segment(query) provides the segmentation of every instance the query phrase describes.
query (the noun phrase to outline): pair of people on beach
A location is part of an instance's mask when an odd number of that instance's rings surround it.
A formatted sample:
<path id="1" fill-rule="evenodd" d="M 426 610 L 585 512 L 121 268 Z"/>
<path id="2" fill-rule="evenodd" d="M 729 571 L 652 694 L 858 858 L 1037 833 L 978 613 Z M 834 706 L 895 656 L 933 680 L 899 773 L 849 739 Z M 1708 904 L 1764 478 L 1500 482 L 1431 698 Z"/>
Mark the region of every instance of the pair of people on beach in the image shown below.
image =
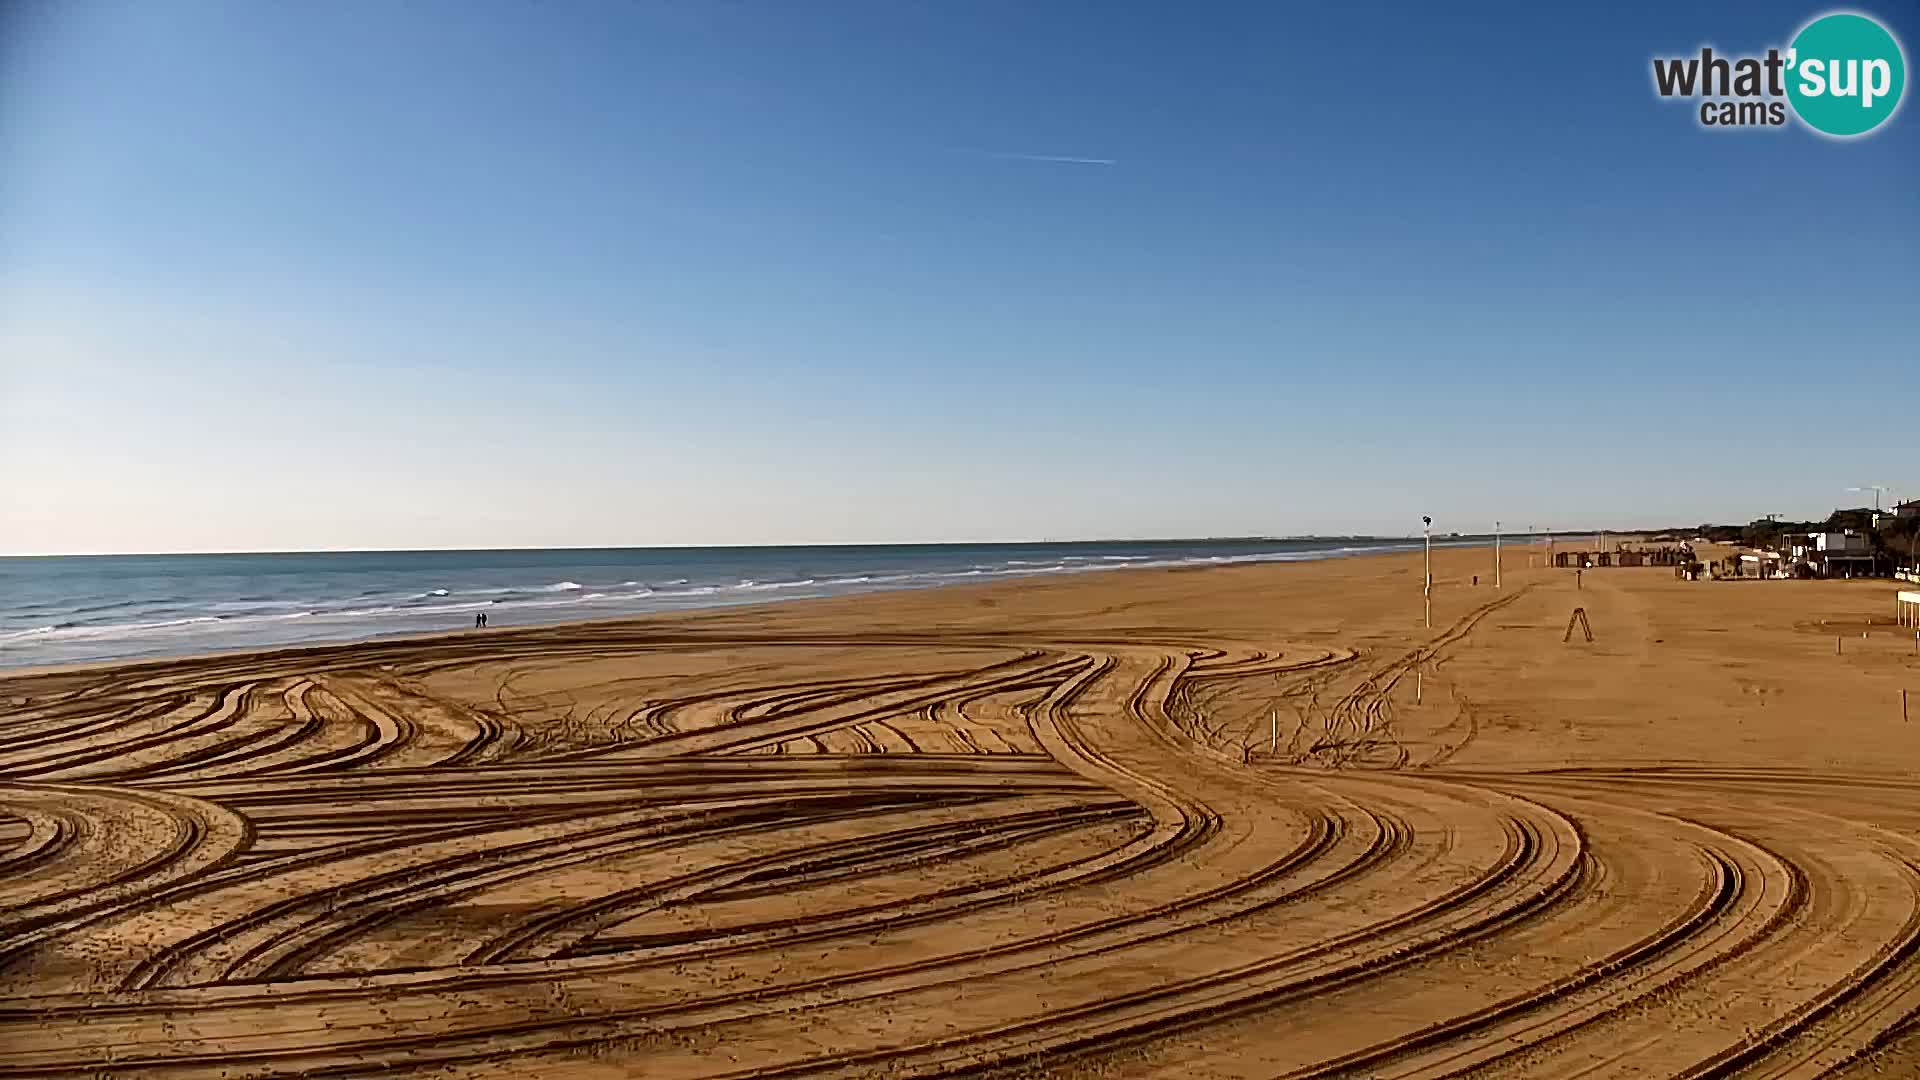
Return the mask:
<path id="1" fill-rule="evenodd" d="M 488 624 L 486 613 L 482 612 L 475 615 L 474 628 L 486 628 Z"/>

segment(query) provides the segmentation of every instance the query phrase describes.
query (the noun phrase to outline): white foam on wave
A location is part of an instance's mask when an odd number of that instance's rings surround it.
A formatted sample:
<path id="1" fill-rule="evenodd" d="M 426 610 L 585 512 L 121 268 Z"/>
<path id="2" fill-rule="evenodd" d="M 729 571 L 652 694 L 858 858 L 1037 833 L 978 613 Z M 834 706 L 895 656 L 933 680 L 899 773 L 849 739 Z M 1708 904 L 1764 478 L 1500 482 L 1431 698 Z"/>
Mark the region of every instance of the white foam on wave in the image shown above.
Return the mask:
<path id="1" fill-rule="evenodd" d="M 567 592 L 578 591 L 584 587 L 577 582 L 569 581 L 561 581 L 544 587 L 541 591 L 550 592 Z"/>
<path id="2" fill-rule="evenodd" d="M 1000 570 L 995 572 L 999 576 L 1017 575 L 1022 576 L 1059 572 L 1068 572 L 1075 569 L 1062 563 L 1048 564 L 1030 563 L 1019 567 Z"/>
<path id="3" fill-rule="evenodd" d="M 586 594 L 578 598 L 581 603 L 595 601 L 622 602 L 643 599 L 654 595 L 653 590 L 644 587 L 634 591 L 617 593 L 597 592 Z"/>
<path id="4" fill-rule="evenodd" d="M 387 609 L 388 613 L 395 611 L 405 615 L 432 614 L 479 610 L 495 606 L 494 601 L 468 601 L 441 605 L 431 605 L 405 609 Z"/>
<path id="5" fill-rule="evenodd" d="M 378 607 L 329 611 L 320 613 L 321 617 L 330 618 L 357 618 L 390 613 L 400 609 L 387 605 Z"/>
<path id="6" fill-rule="evenodd" d="M 131 623 L 108 624 L 96 626 L 51 625 L 0 636 L 0 648 L 16 644 L 54 640 L 96 640 L 140 635 L 226 621 L 220 617 L 208 615 L 176 619 Z"/>
<path id="7" fill-rule="evenodd" d="M 205 610 L 228 612 L 250 612 L 266 609 L 280 609 L 303 608 L 307 606 L 307 601 L 266 601 L 234 601 L 213 603 L 205 605 Z"/>

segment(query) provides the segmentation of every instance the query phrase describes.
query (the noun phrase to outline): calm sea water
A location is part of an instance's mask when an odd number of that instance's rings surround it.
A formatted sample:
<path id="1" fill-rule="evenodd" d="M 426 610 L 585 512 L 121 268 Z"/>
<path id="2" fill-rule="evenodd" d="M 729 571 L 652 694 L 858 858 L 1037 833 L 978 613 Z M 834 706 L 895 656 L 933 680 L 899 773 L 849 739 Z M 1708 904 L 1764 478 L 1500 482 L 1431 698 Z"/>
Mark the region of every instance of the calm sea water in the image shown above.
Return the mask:
<path id="1" fill-rule="evenodd" d="M 1414 540 L 1290 539 L 953 545 L 462 551 L 50 557 L 0 557 L 0 667 L 184 654 L 211 650 L 361 639 L 388 634 L 458 629 L 485 611 L 490 626 L 507 626 L 1095 570 L 1311 559 L 1416 547 Z"/>

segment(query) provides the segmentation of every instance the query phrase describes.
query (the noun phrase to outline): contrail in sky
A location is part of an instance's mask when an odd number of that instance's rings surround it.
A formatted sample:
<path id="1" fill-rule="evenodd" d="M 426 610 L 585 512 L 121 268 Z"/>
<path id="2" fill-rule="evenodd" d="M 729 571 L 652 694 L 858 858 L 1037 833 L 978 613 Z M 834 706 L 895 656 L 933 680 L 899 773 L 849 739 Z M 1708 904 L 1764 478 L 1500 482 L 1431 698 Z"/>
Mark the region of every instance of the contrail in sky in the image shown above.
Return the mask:
<path id="1" fill-rule="evenodd" d="M 991 152 L 987 156 L 998 159 L 1074 165 L 1099 166 L 1113 166 L 1117 164 L 1117 159 L 1006 152 Z"/>

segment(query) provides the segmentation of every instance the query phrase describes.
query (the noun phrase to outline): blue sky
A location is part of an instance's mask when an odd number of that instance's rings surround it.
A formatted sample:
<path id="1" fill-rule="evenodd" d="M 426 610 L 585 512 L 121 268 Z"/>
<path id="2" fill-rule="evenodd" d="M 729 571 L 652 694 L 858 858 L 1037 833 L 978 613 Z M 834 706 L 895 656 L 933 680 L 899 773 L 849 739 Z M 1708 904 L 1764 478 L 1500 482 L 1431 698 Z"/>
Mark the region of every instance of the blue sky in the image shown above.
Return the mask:
<path id="1" fill-rule="evenodd" d="M 1798 129 L 1714 133 L 1651 91 L 1649 57 L 1781 45 L 1822 6 L 1751 3 L 1368 5 L 563 0 L 105 3 L 23 0 L 0 12 L 0 552 L 958 540 L 1414 531 L 1422 512 L 1459 531 L 1532 524 L 1589 527 L 1823 513 L 1877 482 L 1920 497 L 1920 435 L 1895 413 L 1920 369 L 1920 117 L 1910 104 L 1880 133 L 1843 143 Z M 1914 54 L 1920 23 L 1907 5 L 1859 8 L 1884 20 Z"/>

